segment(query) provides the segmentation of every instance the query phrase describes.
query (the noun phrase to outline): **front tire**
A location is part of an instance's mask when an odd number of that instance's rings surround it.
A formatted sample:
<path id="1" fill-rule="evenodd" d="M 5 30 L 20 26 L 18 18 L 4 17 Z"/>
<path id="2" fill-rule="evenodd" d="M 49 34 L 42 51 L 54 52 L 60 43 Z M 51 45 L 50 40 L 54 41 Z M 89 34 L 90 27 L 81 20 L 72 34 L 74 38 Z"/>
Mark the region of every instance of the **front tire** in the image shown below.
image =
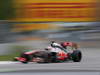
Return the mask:
<path id="1" fill-rule="evenodd" d="M 80 50 L 75 50 L 74 52 L 73 50 L 72 56 L 72 60 L 75 62 L 80 62 L 82 58 L 82 54 Z"/>
<path id="2" fill-rule="evenodd" d="M 29 62 L 25 61 L 22 61 L 23 64 L 27 64 Z"/>
<path id="3" fill-rule="evenodd" d="M 25 53 L 21 54 L 21 57 L 26 59 L 26 61 L 20 61 L 25 64 L 26 64 L 31 60 L 30 55 L 24 54 Z"/>

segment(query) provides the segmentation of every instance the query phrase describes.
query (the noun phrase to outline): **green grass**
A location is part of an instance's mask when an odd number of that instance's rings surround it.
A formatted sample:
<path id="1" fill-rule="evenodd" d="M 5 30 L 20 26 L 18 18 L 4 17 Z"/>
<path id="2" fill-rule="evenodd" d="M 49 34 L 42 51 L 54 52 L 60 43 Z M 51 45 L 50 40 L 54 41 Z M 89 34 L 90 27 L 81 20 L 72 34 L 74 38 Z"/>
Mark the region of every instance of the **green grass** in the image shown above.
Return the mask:
<path id="1" fill-rule="evenodd" d="M 0 55 L 0 61 L 11 61 L 15 58 L 14 57 L 21 55 L 18 53 L 13 53 L 15 54 L 4 55 Z"/>
<path id="2" fill-rule="evenodd" d="M 14 57 L 20 56 L 20 52 L 21 54 L 24 50 L 24 52 L 29 50 L 27 49 L 31 47 L 25 46 L 13 46 L 11 47 L 12 53 L 11 54 L 5 55 L 0 55 L 0 61 L 11 61 L 15 58 Z"/>

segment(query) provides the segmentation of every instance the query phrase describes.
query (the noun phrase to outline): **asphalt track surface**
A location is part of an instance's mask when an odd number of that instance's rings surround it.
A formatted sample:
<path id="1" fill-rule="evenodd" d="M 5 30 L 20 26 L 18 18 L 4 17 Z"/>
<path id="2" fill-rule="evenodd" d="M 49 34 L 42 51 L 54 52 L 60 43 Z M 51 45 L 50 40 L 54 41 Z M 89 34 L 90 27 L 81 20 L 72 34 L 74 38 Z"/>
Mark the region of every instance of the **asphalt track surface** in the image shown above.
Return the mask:
<path id="1" fill-rule="evenodd" d="M 71 72 L 72 74 L 70 75 L 74 75 L 73 71 L 74 72 L 79 72 L 79 73 L 83 72 L 87 72 L 87 73 L 91 72 L 95 72 L 95 74 L 91 73 L 91 75 L 100 75 L 100 49 L 98 48 L 99 49 L 93 48 L 95 49 L 91 48 L 83 48 L 81 49 L 83 56 L 82 61 L 80 62 L 73 62 L 71 61 L 63 63 L 51 63 L 47 64 L 46 62 L 46 64 L 42 64 L 34 63 L 23 64 L 19 62 L 6 61 L 8 62 L 2 61 L 0 63 L 0 73 L 2 75 L 1 73 L 6 73 L 5 72 L 8 74 L 4 74 L 4 75 L 9 75 L 8 73 L 14 73 L 16 75 L 18 75 L 18 73 L 26 73 L 23 75 L 27 75 L 27 73 L 30 73 L 30 75 L 34 72 L 35 73 L 39 72 L 39 73 L 43 74 L 41 73 L 46 72 L 43 75 L 47 75 L 46 73 L 53 72 L 56 74 L 57 73 L 60 75 L 60 74 L 62 71 L 63 73 L 63 75 L 66 75 L 66 72 L 69 73 Z M 13 74 L 9 74 L 12 75 L 13 75 Z M 35 74 L 38 75 L 40 74 Z M 60 73 L 59 73 L 57 72 L 60 72 Z"/>

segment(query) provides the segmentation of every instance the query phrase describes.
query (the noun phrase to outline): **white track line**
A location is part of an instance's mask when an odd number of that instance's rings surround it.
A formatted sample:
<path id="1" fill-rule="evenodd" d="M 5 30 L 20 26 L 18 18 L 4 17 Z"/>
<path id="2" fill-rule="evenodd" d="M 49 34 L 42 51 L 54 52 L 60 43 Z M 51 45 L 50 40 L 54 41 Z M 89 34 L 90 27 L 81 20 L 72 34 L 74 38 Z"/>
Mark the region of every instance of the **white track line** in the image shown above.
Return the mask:
<path id="1" fill-rule="evenodd" d="M 0 61 L 0 64 L 17 64 L 21 62 L 17 62 L 9 61 Z"/>

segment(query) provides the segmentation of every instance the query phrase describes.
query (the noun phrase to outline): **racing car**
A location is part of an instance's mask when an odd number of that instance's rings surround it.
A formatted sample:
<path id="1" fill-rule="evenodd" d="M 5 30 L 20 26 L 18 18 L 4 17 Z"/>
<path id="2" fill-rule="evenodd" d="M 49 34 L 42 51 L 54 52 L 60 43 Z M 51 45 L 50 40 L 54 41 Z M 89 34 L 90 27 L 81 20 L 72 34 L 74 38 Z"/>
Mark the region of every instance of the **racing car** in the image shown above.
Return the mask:
<path id="1" fill-rule="evenodd" d="M 53 47 L 49 48 L 45 48 L 44 50 L 33 50 L 21 53 L 19 57 L 14 57 L 14 61 L 19 61 L 23 63 L 33 62 L 42 63 L 56 63 L 63 62 L 67 61 L 80 62 L 82 58 L 82 53 L 79 49 L 78 51 L 78 47 L 77 49 L 75 45 L 74 47 L 72 42 L 66 42 L 66 48 L 58 47 L 61 51 L 59 52 L 52 52 L 49 50 L 55 49 L 57 48 L 51 48 Z M 55 47 L 57 47 L 56 45 Z M 65 42 L 64 43 L 65 45 Z"/>

